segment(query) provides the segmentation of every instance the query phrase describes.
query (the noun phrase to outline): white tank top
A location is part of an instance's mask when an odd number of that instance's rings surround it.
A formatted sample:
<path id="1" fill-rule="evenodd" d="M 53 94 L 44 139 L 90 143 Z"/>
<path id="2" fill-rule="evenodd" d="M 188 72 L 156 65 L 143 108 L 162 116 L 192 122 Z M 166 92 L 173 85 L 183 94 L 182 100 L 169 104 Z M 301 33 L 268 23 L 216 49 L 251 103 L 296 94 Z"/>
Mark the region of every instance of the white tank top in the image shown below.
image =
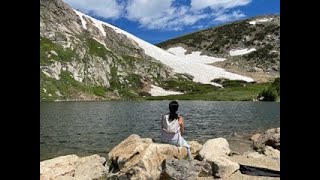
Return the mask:
<path id="1" fill-rule="evenodd" d="M 170 122 L 169 119 L 169 115 L 164 115 L 163 118 L 162 122 L 163 128 L 164 131 L 171 134 L 175 134 L 179 132 L 180 128 L 180 126 L 178 120 L 179 119 L 175 119 Z"/>
<path id="2" fill-rule="evenodd" d="M 169 119 L 169 115 L 163 115 L 161 120 L 162 126 L 162 137 L 161 139 L 165 141 L 170 140 L 172 140 L 179 139 L 180 131 L 180 126 L 178 120 L 179 119 L 175 119 L 170 122 Z"/>

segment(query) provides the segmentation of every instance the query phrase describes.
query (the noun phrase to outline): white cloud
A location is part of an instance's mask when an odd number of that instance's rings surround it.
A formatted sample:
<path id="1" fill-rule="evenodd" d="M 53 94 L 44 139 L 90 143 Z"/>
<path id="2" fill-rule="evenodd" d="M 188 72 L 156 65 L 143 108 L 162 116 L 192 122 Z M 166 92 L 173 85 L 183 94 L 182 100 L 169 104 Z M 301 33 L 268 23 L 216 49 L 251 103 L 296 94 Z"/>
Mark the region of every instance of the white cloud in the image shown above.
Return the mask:
<path id="1" fill-rule="evenodd" d="M 181 4 L 177 5 L 178 0 L 63 0 L 75 9 L 79 9 L 81 12 L 92 15 L 102 17 L 107 19 L 110 18 L 116 19 L 121 18 L 125 18 L 131 21 L 137 22 L 141 28 L 167 30 L 182 30 L 186 27 L 197 28 L 204 26 L 201 20 L 206 20 L 205 26 L 209 26 L 217 22 L 223 22 L 235 20 L 246 16 L 240 11 L 233 11 L 232 13 L 228 13 L 228 11 L 239 6 L 243 6 L 249 4 L 252 0 L 191 0 L 191 4 Z M 202 11 L 208 7 L 210 11 Z"/>
<path id="2" fill-rule="evenodd" d="M 185 26 L 193 25 L 201 19 L 206 18 L 209 14 L 198 14 L 190 11 L 190 7 L 184 5 L 179 7 L 172 6 L 173 0 L 129 0 L 126 8 L 127 12 L 126 16 L 127 19 L 139 22 L 140 26 L 149 29 L 156 29 L 177 30 L 181 30 Z"/>
<path id="3" fill-rule="evenodd" d="M 243 6 L 248 4 L 253 0 L 191 0 L 191 9 L 196 10 L 204 9 L 209 7 L 210 8 L 215 10 L 220 9 L 227 9 L 234 8 L 239 6 Z"/>
<path id="4" fill-rule="evenodd" d="M 129 0 L 126 8 L 128 16 L 128 18 L 133 19 L 153 18 L 157 18 L 163 16 L 161 15 L 165 14 L 172 9 L 170 7 L 173 0 L 160 0 L 162 1 L 156 0 Z"/>
<path id="5" fill-rule="evenodd" d="M 234 21 L 240 19 L 244 17 L 246 17 L 246 15 L 245 15 L 240 11 L 233 11 L 233 12 L 228 14 L 228 13 L 221 14 L 217 16 L 214 20 L 214 21 L 219 22 L 225 22 Z"/>
<path id="6" fill-rule="evenodd" d="M 75 9 L 79 9 L 82 12 L 87 14 L 91 13 L 95 16 L 97 16 L 105 18 L 112 18 L 116 19 L 120 17 L 123 11 L 124 7 L 124 3 L 118 3 L 117 1 L 113 0 L 64 0 L 65 2 Z"/>

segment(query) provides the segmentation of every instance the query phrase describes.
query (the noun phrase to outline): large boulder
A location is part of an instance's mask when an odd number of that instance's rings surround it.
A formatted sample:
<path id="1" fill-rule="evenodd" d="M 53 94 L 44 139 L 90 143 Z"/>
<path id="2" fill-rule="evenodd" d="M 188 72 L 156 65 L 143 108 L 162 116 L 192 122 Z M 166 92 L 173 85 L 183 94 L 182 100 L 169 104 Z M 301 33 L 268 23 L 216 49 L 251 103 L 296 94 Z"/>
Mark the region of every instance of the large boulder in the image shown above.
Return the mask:
<path id="1" fill-rule="evenodd" d="M 199 153 L 200 159 L 202 159 L 207 162 L 212 166 L 213 173 L 215 177 L 226 178 L 228 177 L 240 168 L 239 164 L 229 159 L 228 155 L 229 155 L 231 151 L 229 147 L 229 144 L 226 139 L 222 138 L 218 138 L 214 139 L 211 139 L 205 142 L 205 143 L 202 147 Z"/>
<path id="2" fill-rule="evenodd" d="M 261 135 L 258 137 L 257 141 L 253 143 L 254 148 L 258 151 L 260 152 L 264 152 L 265 148 L 265 146 L 270 146 L 276 149 L 280 150 L 280 128 L 272 128 L 274 129 L 269 129 Z"/>
<path id="3" fill-rule="evenodd" d="M 79 157 L 75 155 L 70 155 L 62 156 L 40 162 L 40 180 L 51 180 L 83 179 L 83 180 L 88 179 L 95 179 L 100 178 L 106 175 L 108 167 L 105 167 L 104 165 L 106 161 L 105 158 L 99 156 L 95 154 L 95 155 L 83 157 Z"/>
<path id="4" fill-rule="evenodd" d="M 66 176 L 71 175 L 69 176 L 74 176 L 75 167 L 76 167 L 79 157 L 75 155 L 65 155 L 67 156 L 62 156 L 52 159 L 47 160 L 40 162 L 40 180 L 45 180 L 54 179 L 60 176 Z"/>
<path id="5" fill-rule="evenodd" d="M 160 175 L 162 170 L 161 166 L 162 162 L 166 159 L 181 159 L 185 157 L 187 153 L 185 148 L 180 148 L 176 146 L 168 144 L 163 144 L 153 143 L 151 139 L 145 138 L 141 138 L 137 135 L 133 134 L 119 144 L 111 150 L 108 154 L 109 159 L 111 162 L 110 172 L 107 178 L 114 179 L 156 179 L 160 178 Z"/>
<path id="6" fill-rule="evenodd" d="M 195 160 L 189 161 L 182 159 L 180 160 L 176 159 L 172 159 L 170 160 L 165 160 L 162 166 L 163 169 L 162 172 L 160 179 L 195 179 L 199 177 L 212 177 L 212 169 L 209 163 L 202 161 Z"/>
<path id="7" fill-rule="evenodd" d="M 200 151 L 199 150 L 199 155 L 203 158 L 216 156 L 223 155 L 229 155 L 229 154 L 231 151 L 229 147 L 229 144 L 227 140 L 223 138 L 216 138 L 214 139 L 210 139 L 205 142 L 202 147 Z"/>

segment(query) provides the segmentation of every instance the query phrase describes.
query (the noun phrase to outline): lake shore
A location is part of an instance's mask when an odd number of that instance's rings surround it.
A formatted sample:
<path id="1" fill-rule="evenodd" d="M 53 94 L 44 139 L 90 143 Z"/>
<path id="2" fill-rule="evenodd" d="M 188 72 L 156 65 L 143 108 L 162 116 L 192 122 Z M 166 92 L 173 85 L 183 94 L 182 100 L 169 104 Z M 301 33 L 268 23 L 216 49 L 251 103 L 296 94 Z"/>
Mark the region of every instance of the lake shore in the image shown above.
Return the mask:
<path id="1" fill-rule="evenodd" d="M 232 149 L 237 146 L 229 146 L 229 142 L 223 138 L 208 139 L 203 145 L 195 141 L 188 141 L 191 147 L 192 156 L 194 160 L 190 161 L 183 160 L 186 154 L 186 149 L 182 148 L 179 153 L 174 145 L 154 143 L 151 138 L 140 138 L 140 136 L 132 134 L 111 150 L 108 154 L 106 158 L 98 155 L 93 155 L 82 157 L 75 155 L 62 156 L 40 162 L 40 180 L 65 178 L 74 179 L 114 179 L 126 177 L 129 179 L 143 179 L 148 178 L 164 179 L 169 178 L 178 179 L 186 174 L 197 179 L 201 177 L 211 178 L 228 179 L 280 179 L 280 128 L 273 128 L 259 134 L 256 134 L 251 137 L 252 151 L 238 152 L 240 149 Z M 269 143 L 272 139 L 272 144 Z M 217 169 L 213 167 L 220 167 Z"/>

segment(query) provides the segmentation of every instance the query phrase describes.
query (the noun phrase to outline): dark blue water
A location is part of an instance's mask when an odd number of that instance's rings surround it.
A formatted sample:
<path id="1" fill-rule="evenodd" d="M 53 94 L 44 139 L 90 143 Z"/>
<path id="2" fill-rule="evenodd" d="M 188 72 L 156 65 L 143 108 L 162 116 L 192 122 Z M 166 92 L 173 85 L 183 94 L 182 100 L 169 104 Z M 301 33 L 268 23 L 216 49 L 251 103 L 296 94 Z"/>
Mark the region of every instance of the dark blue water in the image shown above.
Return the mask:
<path id="1" fill-rule="evenodd" d="M 160 138 L 160 116 L 168 111 L 168 107 L 169 101 L 112 101 L 108 102 L 66 102 L 40 103 L 40 160 L 46 159 L 68 154 L 87 155 L 96 153 L 106 157 L 107 152 L 131 134 L 137 134 L 143 137 L 154 138 L 157 142 Z M 196 140 L 202 143 L 211 138 L 224 137 L 228 139 L 231 148 L 237 146 L 241 140 L 247 140 L 249 136 L 257 132 L 261 132 L 269 128 L 280 127 L 280 103 L 272 102 L 226 102 L 204 101 L 179 101 L 180 106 L 178 113 L 184 117 L 186 135 L 183 136 L 188 140 Z M 232 136 L 236 133 L 236 137 Z"/>

